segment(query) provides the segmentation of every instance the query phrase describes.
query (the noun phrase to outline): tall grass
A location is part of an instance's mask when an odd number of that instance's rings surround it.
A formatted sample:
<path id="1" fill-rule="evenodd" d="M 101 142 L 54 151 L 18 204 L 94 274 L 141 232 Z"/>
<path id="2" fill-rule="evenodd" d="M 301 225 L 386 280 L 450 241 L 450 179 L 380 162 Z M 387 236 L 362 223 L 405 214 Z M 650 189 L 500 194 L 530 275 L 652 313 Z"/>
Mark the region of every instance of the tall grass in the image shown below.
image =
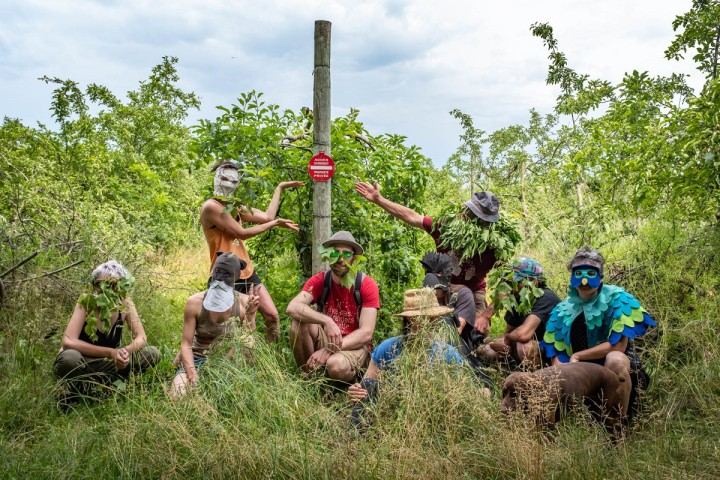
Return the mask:
<path id="1" fill-rule="evenodd" d="M 123 390 L 112 390 L 103 400 L 80 405 L 66 414 L 57 411 L 51 367 L 71 305 L 51 303 L 31 287 L 8 301 L 0 313 L 0 478 L 544 478 L 573 479 L 620 478 L 716 478 L 720 467 L 716 436 L 720 428 L 720 363 L 718 359 L 718 321 L 720 309 L 713 295 L 717 276 L 706 270 L 718 265 L 695 244 L 678 242 L 674 248 L 696 248 L 695 260 L 630 244 L 607 254 L 610 262 L 625 268 L 616 283 L 624 285 L 656 316 L 661 326 L 640 346 L 653 381 L 643 400 L 643 413 L 636 419 L 628 437 L 614 446 L 603 429 L 581 417 L 568 418 L 551 433 L 539 433 L 530 419 L 500 415 L 498 394 L 485 398 L 470 371 L 429 362 L 423 350 L 407 350 L 393 371 L 383 377 L 378 404 L 370 409 L 371 425 L 363 435 L 353 430 L 349 423 L 350 407 L 344 391 L 318 377 L 305 378 L 297 371 L 286 344 L 266 345 L 258 332 L 252 358 L 213 356 L 201 372 L 201 387 L 175 403 L 165 394 L 175 370 L 170 363 L 179 346 L 183 305 L 188 294 L 203 289 L 207 275 L 204 249 L 185 251 L 157 262 L 139 281 L 134 297 L 151 342 L 165 352 L 162 362 L 153 370 L 131 378 Z M 565 282 L 565 271 L 551 267 L 551 284 Z M 692 290 L 685 290 L 676 280 L 683 275 L 693 275 Z M 558 262 L 538 255 L 547 266 Z M 491 372 L 500 381 L 505 373 Z"/>

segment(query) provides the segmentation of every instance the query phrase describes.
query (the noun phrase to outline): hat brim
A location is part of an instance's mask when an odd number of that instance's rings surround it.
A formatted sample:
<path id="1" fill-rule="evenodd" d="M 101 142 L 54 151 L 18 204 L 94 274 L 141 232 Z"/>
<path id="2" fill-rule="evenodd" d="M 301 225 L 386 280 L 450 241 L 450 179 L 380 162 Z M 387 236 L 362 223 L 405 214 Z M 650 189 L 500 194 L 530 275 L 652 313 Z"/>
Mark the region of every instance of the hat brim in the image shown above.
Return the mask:
<path id="1" fill-rule="evenodd" d="M 499 212 L 493 215 L 489 215 L 484 213 L 473 204 L 472 201 L 466 201 L 464 204 L 475 216 L 481 219 L 491 223 L 498 221 L 499 217 Z"/>
<path id="2" fill-rule="evenodd" d="M 361 255 L 364 251 L 363 247 L 357 243 L 349 240 L 344 240 L 338 239 L 336 240 L 328 240 L 322 244 L 323 247 L 328 248 L 333 246 L 342 244 L 343 245 L 349 245 L 353 248 L 355 255 Z"/>
<path id="3" fill-rule="evenodd" d="M 449 307 L 441 306 L 433 307 L 421 309 L 404 311 L 393 315 L 395 317 L 400 317 L 435 316 L 443 315 L 454 311 L 454 309 Z"/>

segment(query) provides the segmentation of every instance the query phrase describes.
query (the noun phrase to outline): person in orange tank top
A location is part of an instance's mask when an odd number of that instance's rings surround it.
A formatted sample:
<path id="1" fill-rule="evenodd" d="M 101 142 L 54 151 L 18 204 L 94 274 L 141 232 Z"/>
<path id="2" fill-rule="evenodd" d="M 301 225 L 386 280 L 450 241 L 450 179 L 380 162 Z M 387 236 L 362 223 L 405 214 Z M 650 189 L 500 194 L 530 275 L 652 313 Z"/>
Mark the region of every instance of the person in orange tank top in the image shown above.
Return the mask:
<path id="1" fill-rule="evenodd" d="M 243 242 L 274 227 L 286 228 L 298 232 L 299 226 L 293 221 L 276 217 L 282 191 L 286 189 L 302 186 L 305 182 L 297 181 L 282 182 L 276 188 L 266 211 L 240 206 L 228 213 L 225 212 L 228 202 L 234 195 L 240 180 L 237 162 L 222 161 L 211 170 L 215 172 L 214 189 L 214 197 L 205 201 L 201 208 L 200 221 L 209 249 L 211 264 L 211 272 L 217 258 L 217 252 L 232 252 L 243 260 L 246 264 L 235 284 L 235 289 L 242 293 L 248 293 L 250 287 L 254 286 L 254 293 L 260 297 L 259 311 L 264 319 L 266 327 L 266 339 L 271 342 L 277 342 L 279 334 L 279 314 L 267 289 L 262 287 L 262 281 L 254 270 L 254 266 Z M 242 222 L 256 223 L 256 225 L 244 227 Z"/>

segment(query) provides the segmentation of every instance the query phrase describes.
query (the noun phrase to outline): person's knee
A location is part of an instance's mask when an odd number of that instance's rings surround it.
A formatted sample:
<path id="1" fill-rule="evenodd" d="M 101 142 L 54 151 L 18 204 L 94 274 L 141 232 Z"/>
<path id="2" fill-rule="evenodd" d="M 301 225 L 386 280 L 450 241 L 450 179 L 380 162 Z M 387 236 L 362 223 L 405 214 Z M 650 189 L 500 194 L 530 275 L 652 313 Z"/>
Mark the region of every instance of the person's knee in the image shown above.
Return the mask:
<path id="1" fill-rule="evenodd" d="M 329 377 L 338 380 L 350 380 L 354 375 L 354 370 L 348 359 L 340 353 L 336 353 L 329 357 L 326 363 L 326 372 Z"/>
<path id="2" fill-rule="evenodd" d="M 161 354 L 158 348 L 153 346 L 146 346 L 135 354 L 135 361 L 141 370 L 145 370 L 158 364 L 161 358 Z"/>
<path id="3" fill-rule="evenodd" d="M 185 395 L 190 387 L 188 378 L 186 373 L 179 373 L 174 377 L 169 394 L 170 398 L 174 400 Z"/>
<path id="4" fill-rule="evenodd" d="M 621 352 L 614 351 L 609 353 L 606 357 L 605 362 L 605 367 L 611 370 L 617 374 L 625 376 L 629 376 L 630 367 L 630 363 L 629 359 L 625 354 Z"/>
<path id="5" fill-rule="evenodd" d="M 71 349 L 66 349 L 60 352 L 56 358 L 53 370 L 54 374 L 57 378 L 75 377 L 83 373 L 83 368 L 84 363 L 82 354 L 79 351 Z"/>
<path id="6" fill-rule="evenodd" d="M 540 357 L 540 353 L 537 341 L 532 340 L 525 343 L 516 343 L 516 352 L 520 360 L 537 361 Z"/>

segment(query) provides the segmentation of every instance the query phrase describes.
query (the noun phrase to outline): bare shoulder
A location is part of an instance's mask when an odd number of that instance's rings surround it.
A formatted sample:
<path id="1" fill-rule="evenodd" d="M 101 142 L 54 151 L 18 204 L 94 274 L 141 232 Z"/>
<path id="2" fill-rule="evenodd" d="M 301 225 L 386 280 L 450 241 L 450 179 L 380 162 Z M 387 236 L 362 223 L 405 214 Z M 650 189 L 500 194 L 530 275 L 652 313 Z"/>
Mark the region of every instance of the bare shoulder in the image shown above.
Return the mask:
<path id="1" fill-rule="evenodd" d="M 204 223 L 207 221 L 212 222 L 209 217 L 221 214 L 224 208 L 222 204 L 216 200 L 211 198 L 205 201 L 202 205 L 200 210 L 200 214 L 201 222 Z"/>
<path id="2" fill-rule="evenodd" d="M 206 291 L 202 291 L 192 295 L 187 299 L 185 306 L 185 313 L 193 313 L 197 314 L 200 312 L 205 292 Z"/>

